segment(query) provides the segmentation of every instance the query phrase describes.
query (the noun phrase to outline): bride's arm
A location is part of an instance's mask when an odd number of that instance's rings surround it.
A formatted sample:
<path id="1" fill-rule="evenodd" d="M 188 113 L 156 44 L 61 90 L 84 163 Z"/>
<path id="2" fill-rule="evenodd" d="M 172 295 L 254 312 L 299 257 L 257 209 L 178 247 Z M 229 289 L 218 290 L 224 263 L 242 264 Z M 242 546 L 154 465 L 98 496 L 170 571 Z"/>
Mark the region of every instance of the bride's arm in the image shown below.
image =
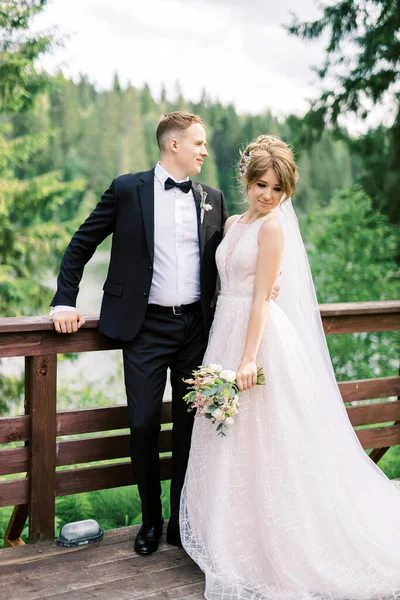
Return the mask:
<path id="1" fill-rule="evenodd" d="M 256 358 L 261 341 L 265 325 L 268 307 L 279 272 L 284 243 L 283 230 L 277 219 L 270 219 L 263 223 L 259 232 L 259 254 L 257 264 L 252 304 L 247 333 L 245 347 L 240 367 L 237 372 L 237 383 L 240 391 L 248 389 L 256 384 L 257 374 Z"/>

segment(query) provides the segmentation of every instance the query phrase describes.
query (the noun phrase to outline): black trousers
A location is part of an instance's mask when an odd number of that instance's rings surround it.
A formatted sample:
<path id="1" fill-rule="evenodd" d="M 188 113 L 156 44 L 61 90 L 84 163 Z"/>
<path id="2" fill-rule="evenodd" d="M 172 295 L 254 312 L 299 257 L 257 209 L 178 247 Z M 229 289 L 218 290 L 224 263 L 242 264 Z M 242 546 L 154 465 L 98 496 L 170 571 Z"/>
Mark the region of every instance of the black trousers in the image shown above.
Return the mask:
<path id="1" fill-rule="evenodd" d="M 174 535 L 179 535 L 179 503 L 188 460 L 194 416 L 193 412 L 188 413 L 186 404 L 182 399 L 189 389 L 182 379 L 191 377 L 191 371 L 201 364 L 207 344 L 200 303 L 195 308 L 187 310 L 180 315 L 154 313 L 150 305 L 138 335 L 130 342 L 125 343 L 123 349 L 124 372 L 129 414 L 129 424 L 131 431 L 131 456 L 133 469 L 141 498 L 143 523 L 149 525 L 157 523 L 162 515 L 161 499 L 160 466 L 158 447 L 162 401 L 165 388 L 168 367 L 171 371 L 172 401 L 172 451 L 171 512 L 168 531 Z"/>

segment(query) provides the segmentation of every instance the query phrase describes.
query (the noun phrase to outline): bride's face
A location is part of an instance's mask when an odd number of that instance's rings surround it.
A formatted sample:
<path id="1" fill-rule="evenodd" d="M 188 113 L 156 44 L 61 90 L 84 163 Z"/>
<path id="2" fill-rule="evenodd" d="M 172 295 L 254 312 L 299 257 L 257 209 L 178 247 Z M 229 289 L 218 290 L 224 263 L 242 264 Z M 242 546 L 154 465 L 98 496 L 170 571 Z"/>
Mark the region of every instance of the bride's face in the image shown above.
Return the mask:
<path id="1" fill-rule="evenodd" d="M 280 185 L 278 177 L 273 169 L 269 169 L 256 181 L 249 186 L 249 194 L 251 206 L 259 212 L 266 215 L 279 205 L 283 195 L 283 192 Z"/>

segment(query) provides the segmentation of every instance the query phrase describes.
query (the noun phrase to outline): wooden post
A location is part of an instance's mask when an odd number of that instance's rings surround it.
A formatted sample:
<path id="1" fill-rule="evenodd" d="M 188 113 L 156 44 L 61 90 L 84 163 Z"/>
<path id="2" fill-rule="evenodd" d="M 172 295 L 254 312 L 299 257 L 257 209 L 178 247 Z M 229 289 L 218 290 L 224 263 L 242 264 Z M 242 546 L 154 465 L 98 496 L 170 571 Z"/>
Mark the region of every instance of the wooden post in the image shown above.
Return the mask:
<path id="1" fill-rule="evenodd" d="M 14 507 L 9 523 L 4 536 L 4 543 L 6 547 L 12 547 L 26 544 L 20 537 L 25 526 L 26 521 L 29 515 L 29 504 L 22 504 Z M 30 415 L 30 394 L 27 374 L 28 372 L 28 361 L 29 357 L 25 357 L 25 376 L 24 380 L 25 384 L 24 411 L 25 415 Z M 29 439 L 24 442 L 24 446 L 29 446 Z M 28 478 L 29 473 L 27 473 Z"/>
<path id="2" fill-rule="evenodd" d="M 23 545 L 26 543 L 20 537 L 26 522 L 28 515 L 28 505 L 24 504 L 15 506 L 7 528 L 4 537 L 4 543 L 6 547 L 11 547 Z"/>
<path id="3" fill-rule="evenodd" d="M 56 381 L 57 355 L 47 355 L 45 356 L 30 356 L 26 358 L 26 392 L 27 402 L 30 408 L 29 475 L 29 542 L 35 542 L 54 539 L 56 454 Z"/>

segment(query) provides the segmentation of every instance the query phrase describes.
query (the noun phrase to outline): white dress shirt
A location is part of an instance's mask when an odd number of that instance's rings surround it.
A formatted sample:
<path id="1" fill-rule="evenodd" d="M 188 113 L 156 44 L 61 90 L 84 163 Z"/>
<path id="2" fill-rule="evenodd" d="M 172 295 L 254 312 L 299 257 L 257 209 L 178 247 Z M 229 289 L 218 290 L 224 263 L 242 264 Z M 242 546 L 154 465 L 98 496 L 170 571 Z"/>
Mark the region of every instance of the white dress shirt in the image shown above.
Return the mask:
<path id="1" fill-rule="evenodd" d="M 195 302 L 200 299 L 200 260 L 196 206 L 192 191 L 185 193 L 176 187 L 166 191 L 164 185 L 167 178 L 175 179 L 158 163 L 155 168 L 154 189 L 155 204 L 154 209 L 154 253 L 153 276 L 149 297 L 149 303 L 170 306 L 188 304 Z"/>
<path id="2" fill-rule="evenodd" d="M 196 206 L 192 190 L 186 193 L 176 187 L 166 191 L 164 185 L 167 178 L 175 179 L 158 163 L 155 168 L 154 187 L 154 252 L 153 275 L 149 298 L 149 304 L 158 304 L 164 306 L 175 306 L 194 303 L 200 299 L 200 258 Z M 76 309 L 70 306 L 58 305 L 51 308 L 50 317 L 57 312 Z"/>

